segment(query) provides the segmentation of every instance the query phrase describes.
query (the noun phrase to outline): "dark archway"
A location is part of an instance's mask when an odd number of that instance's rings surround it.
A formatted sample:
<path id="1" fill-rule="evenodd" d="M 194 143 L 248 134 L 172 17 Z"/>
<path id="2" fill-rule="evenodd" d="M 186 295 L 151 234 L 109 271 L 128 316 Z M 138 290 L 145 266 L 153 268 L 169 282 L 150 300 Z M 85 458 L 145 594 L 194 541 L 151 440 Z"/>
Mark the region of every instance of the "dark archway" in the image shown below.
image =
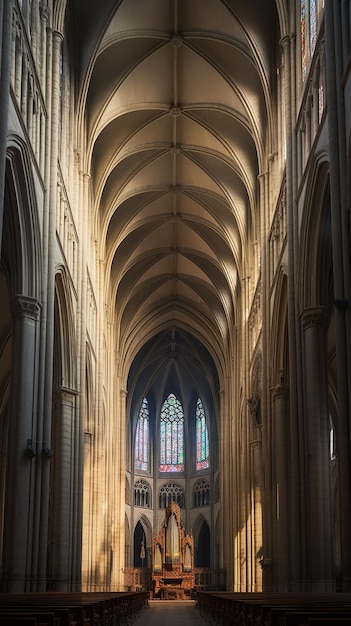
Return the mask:
<path id="1" fill-rule="evenodd" d="M 205 519 L 202 524 L 199 532 L 198 539 L 197 543 L 195 547 L 195 567 L 208 568 L 210 567 L 210 532 L 209 527 Z"/>
<path id="2" fill-rule="evenodd" d="M 134 532 L 134 567 L 147 567 L 146 551 L 145 544 L 145 533 L 144 529 L 142 525 L 139 520 L 136 526 Z"/>

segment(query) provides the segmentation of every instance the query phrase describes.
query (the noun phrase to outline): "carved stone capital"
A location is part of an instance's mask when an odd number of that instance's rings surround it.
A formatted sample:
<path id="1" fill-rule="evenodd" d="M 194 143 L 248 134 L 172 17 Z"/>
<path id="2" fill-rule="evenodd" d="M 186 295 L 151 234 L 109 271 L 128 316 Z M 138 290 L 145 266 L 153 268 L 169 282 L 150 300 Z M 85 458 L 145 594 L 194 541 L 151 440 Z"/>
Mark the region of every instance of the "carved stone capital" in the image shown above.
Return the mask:
<path id="1" fill-rule="evenodd" d="M 322 328 L 326 328 L 328 317 L 327 311 L 325 307 L 311 307 L 304 310 L 301 315 L 302 325 L 304 331 L 312 327 Z"/>
<path id="2" fill-rule="evenodd" d="M 40 315 L 41 305 L 37 299 L 22 295 L 17 295 L 12 302 L 12 312 L 14 317 L 18 319 L 24 318 L 25 317 L 37 321 Z"/>

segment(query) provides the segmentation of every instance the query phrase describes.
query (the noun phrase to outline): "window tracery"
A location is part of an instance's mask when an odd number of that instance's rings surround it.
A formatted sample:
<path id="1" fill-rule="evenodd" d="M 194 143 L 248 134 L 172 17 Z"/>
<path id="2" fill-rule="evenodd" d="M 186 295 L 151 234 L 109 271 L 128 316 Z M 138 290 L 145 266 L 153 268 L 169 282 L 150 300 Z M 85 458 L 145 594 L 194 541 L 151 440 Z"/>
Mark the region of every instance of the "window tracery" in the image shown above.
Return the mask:
<path id="1" fill-rule="evenodd" d="M 151 492 L 149 484 L 143 479 L 140 479 L 135 482 L 134 487 L 134 505 L 139 507 L 150 508 L 151 506 Z"/>
<path id="2" fill-rule="evenodd" d="M 165 484 L 160 488 L 159 493 L 159 508 L 164 509 L 174 501 L 180 508 L 184 508 L 184 490 L 182 486 L 174 482 L 170 482 Z"/>
<path id="3" fill-rule="evenodd" d="M 159 472 L 184 472 L 184 412 L 181 403 L 172 392 L 164 402 L 161 409 L 160 420 L 160 459 Z"/>
<path id="4" fill-rule="evenodd" d="M 195 508 L 207 506 L 210 504 L 210 486 L 208 481 L 204 479 L 197 481 L 194 487 L 193 494 L 193 503 Z"/>

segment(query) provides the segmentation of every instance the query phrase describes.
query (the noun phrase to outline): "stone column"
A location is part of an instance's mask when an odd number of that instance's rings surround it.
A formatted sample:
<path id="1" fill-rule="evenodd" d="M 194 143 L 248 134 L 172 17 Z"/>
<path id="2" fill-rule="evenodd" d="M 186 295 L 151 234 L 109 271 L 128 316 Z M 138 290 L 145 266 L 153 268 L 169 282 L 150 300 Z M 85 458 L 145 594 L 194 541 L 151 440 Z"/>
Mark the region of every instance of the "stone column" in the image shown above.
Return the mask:
<path id="1" fill-rule="evenodd" d="M 33 493 L 35 478 L 34 459 L 37 453 L 36 412 L 36 403 L 38 324 L 40 306 L 37 300 L 23 296 L 17 296 L 13 303 L 14 327 L 14 341 L 13 364 L 11 379 L 11 401 L 8 446 L 8 468 L 5 501 L 4 568 L 4 580 L 7 591 L 22 592 L 27 590 L 27 582 L 31 564 L 31 537 L 33 506 Z"/>
<path id="2" fill-rule="evenodd" d="M 343 591 L 351 592 L 351 486 L 350 457 L 350 422 L 351 388 L 349 383 L 351 372 L 351 285 L 350 269 L 351 262 L 348 188 L 349 172 L 347 136 L 345 121 L 345 97 L 344 76 L 346 68 L 343 57 L 343 44 L 348 45 L 348 34 L 345 42 L 345 30 L 349 25 L 344 23 L 346 3 L 325 0 L 324 20 L 325 24 L 325 67 L 328 119 L 330 184 L 331 220 L 335 317 L 336 354 L 337 368 L 338 440 L 338 460 L 340 471 L 340 503 L 341 525 Z"/>
<path id="3" fill-rule="evenodd" d="M 53 591 L 72 591 L 72 569 L 71 564 L 73 535 L 72 531 L 73 515 L 73 496 L 75 471 L 73 453 L 75 438 L 75 407 L 77 392 L 62 387 L 54 396 L 54 451 L 51 486 L 51 493 L 52 503 L 51 507 L 52 515 L 52 533 L 50 539 L 50 552 L 51 570 L 50 574 L 54 584 Z"/>
<path id="4" fill-rule="evenodd" d="M 262 441 L 259 439 L 250 442 L 251 470 L 251 530 L 252 534 L 251 549 L 252 576 L 251 591 L 256 592 L 262 591 L 262 573 L 259 562 L 258 557 L 263 548 L 262 515 L 262 486 L 263 478 L 262 447 Z"/>
<path id="5" fill-rule="evenodd" d="M 300 359 L 299 330 L 297 315 L 296 279 L 299 259 L 298 233 L 299 229 L 297 221 L 296 201 L 297 179 L 297 154 L 296 135 L 293 131 L 295 125 L 296 115 L 295 105 L 296 101 L 296 87 L 295 83 L 296 69 L 296 49 L 295 35 L 284 37 L 281 43 L 284 51 L 284 94 L 287 147 L 286 170 L 287 233 L 288 275 L 288 312 L 289 376 L 289 405 L 290 429 L 292 501 L 291 506 L 291 535 L 295 549 L 292 555 L 291 569 L 292 591 L 299 591 L 303 589 L 305 575 L 302 555 L 304 538 L 301 529 L 303 525 L 301 503 L 304 497 L 301 476 L 303 472 L 299 434 L 302 428 L 300 419 L 301 411 L 300 402 L 301 392 L 299 371 L 300 367 Z"/>
<path id="6" fill-rule="evenodd" d="M 274 558 L 276 570 L 277 591 L 289 591 L 289 544 L 288 521 L 289 515 L 288 504 L 289 500 L 288 493 L 288 458 L 287 433 L 289 416 L 287 399 L 288 397 L 288 389 L 282 382 L 274 390 L 273 394 L 275 461 L 276 505 L 276 553 Z"/>
<path id="7" fill-rule="evenodd" d="M 325 333 L 327 318 L 326 310 L 322 307 L 313 307 L 303 311 L 302 320 L 304 339 L 304 372 L 305 422 L 307 446 L 306 478 L 307 486 L 307 505 L 308 540 L 307 552 L 308 576 L 311 591 L 326 591 L 331 589 L 331 547 L 326 538 L 331 536 L 331 511 L 329 473 L 329 447 L 328 443 L 329 429 L 327 398 L 327 387 L 326 338 Z"/>

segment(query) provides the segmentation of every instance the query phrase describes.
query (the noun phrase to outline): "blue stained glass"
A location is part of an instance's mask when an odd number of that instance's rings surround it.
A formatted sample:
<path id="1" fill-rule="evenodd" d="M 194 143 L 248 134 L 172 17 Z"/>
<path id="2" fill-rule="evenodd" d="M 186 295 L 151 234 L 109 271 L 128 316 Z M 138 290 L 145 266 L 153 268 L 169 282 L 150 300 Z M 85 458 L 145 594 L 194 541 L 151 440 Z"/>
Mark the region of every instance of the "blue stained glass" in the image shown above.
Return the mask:
<path id="1" fill-rule="evenodd" d="M 301 38 L 301 56 L 302 72 L 302 76 L 303 80 L 305 79 L 307 70 L 307 61 L 306 38 L 306 0 L 301 0 L 300 9 L 300 16 Z"/>
<path id="2" fill-rule="evenodd" d="M 310 0 L 309 15 L 310 40 L 310 53 L 312 57 L 315 47 L 316 43 L 317 31 L 317 0 Z"/>
<path id="3" fill-rule="evenodd" d="M 184 472 L 184 415 L 182 406 L 180 402 L 174 394 L 170 394 L 161 407 L 160 424 L 160 472 Z"/>
<path id="4" fill-rule="evenodd" d="M 140 410 L 137 424 L 135 444 L 135 469 L 140 470 L 147 471 L 149 467 L 149 412 L 147 399 L 144 397 Z"/>
<path id="5" fill-rule="evenodd" d="M 207 469 L 209 466 L 209 440 L 205 414 L 203 406 L 200 397 L 197 401 L 196 414 L 196 470 Z"/>

